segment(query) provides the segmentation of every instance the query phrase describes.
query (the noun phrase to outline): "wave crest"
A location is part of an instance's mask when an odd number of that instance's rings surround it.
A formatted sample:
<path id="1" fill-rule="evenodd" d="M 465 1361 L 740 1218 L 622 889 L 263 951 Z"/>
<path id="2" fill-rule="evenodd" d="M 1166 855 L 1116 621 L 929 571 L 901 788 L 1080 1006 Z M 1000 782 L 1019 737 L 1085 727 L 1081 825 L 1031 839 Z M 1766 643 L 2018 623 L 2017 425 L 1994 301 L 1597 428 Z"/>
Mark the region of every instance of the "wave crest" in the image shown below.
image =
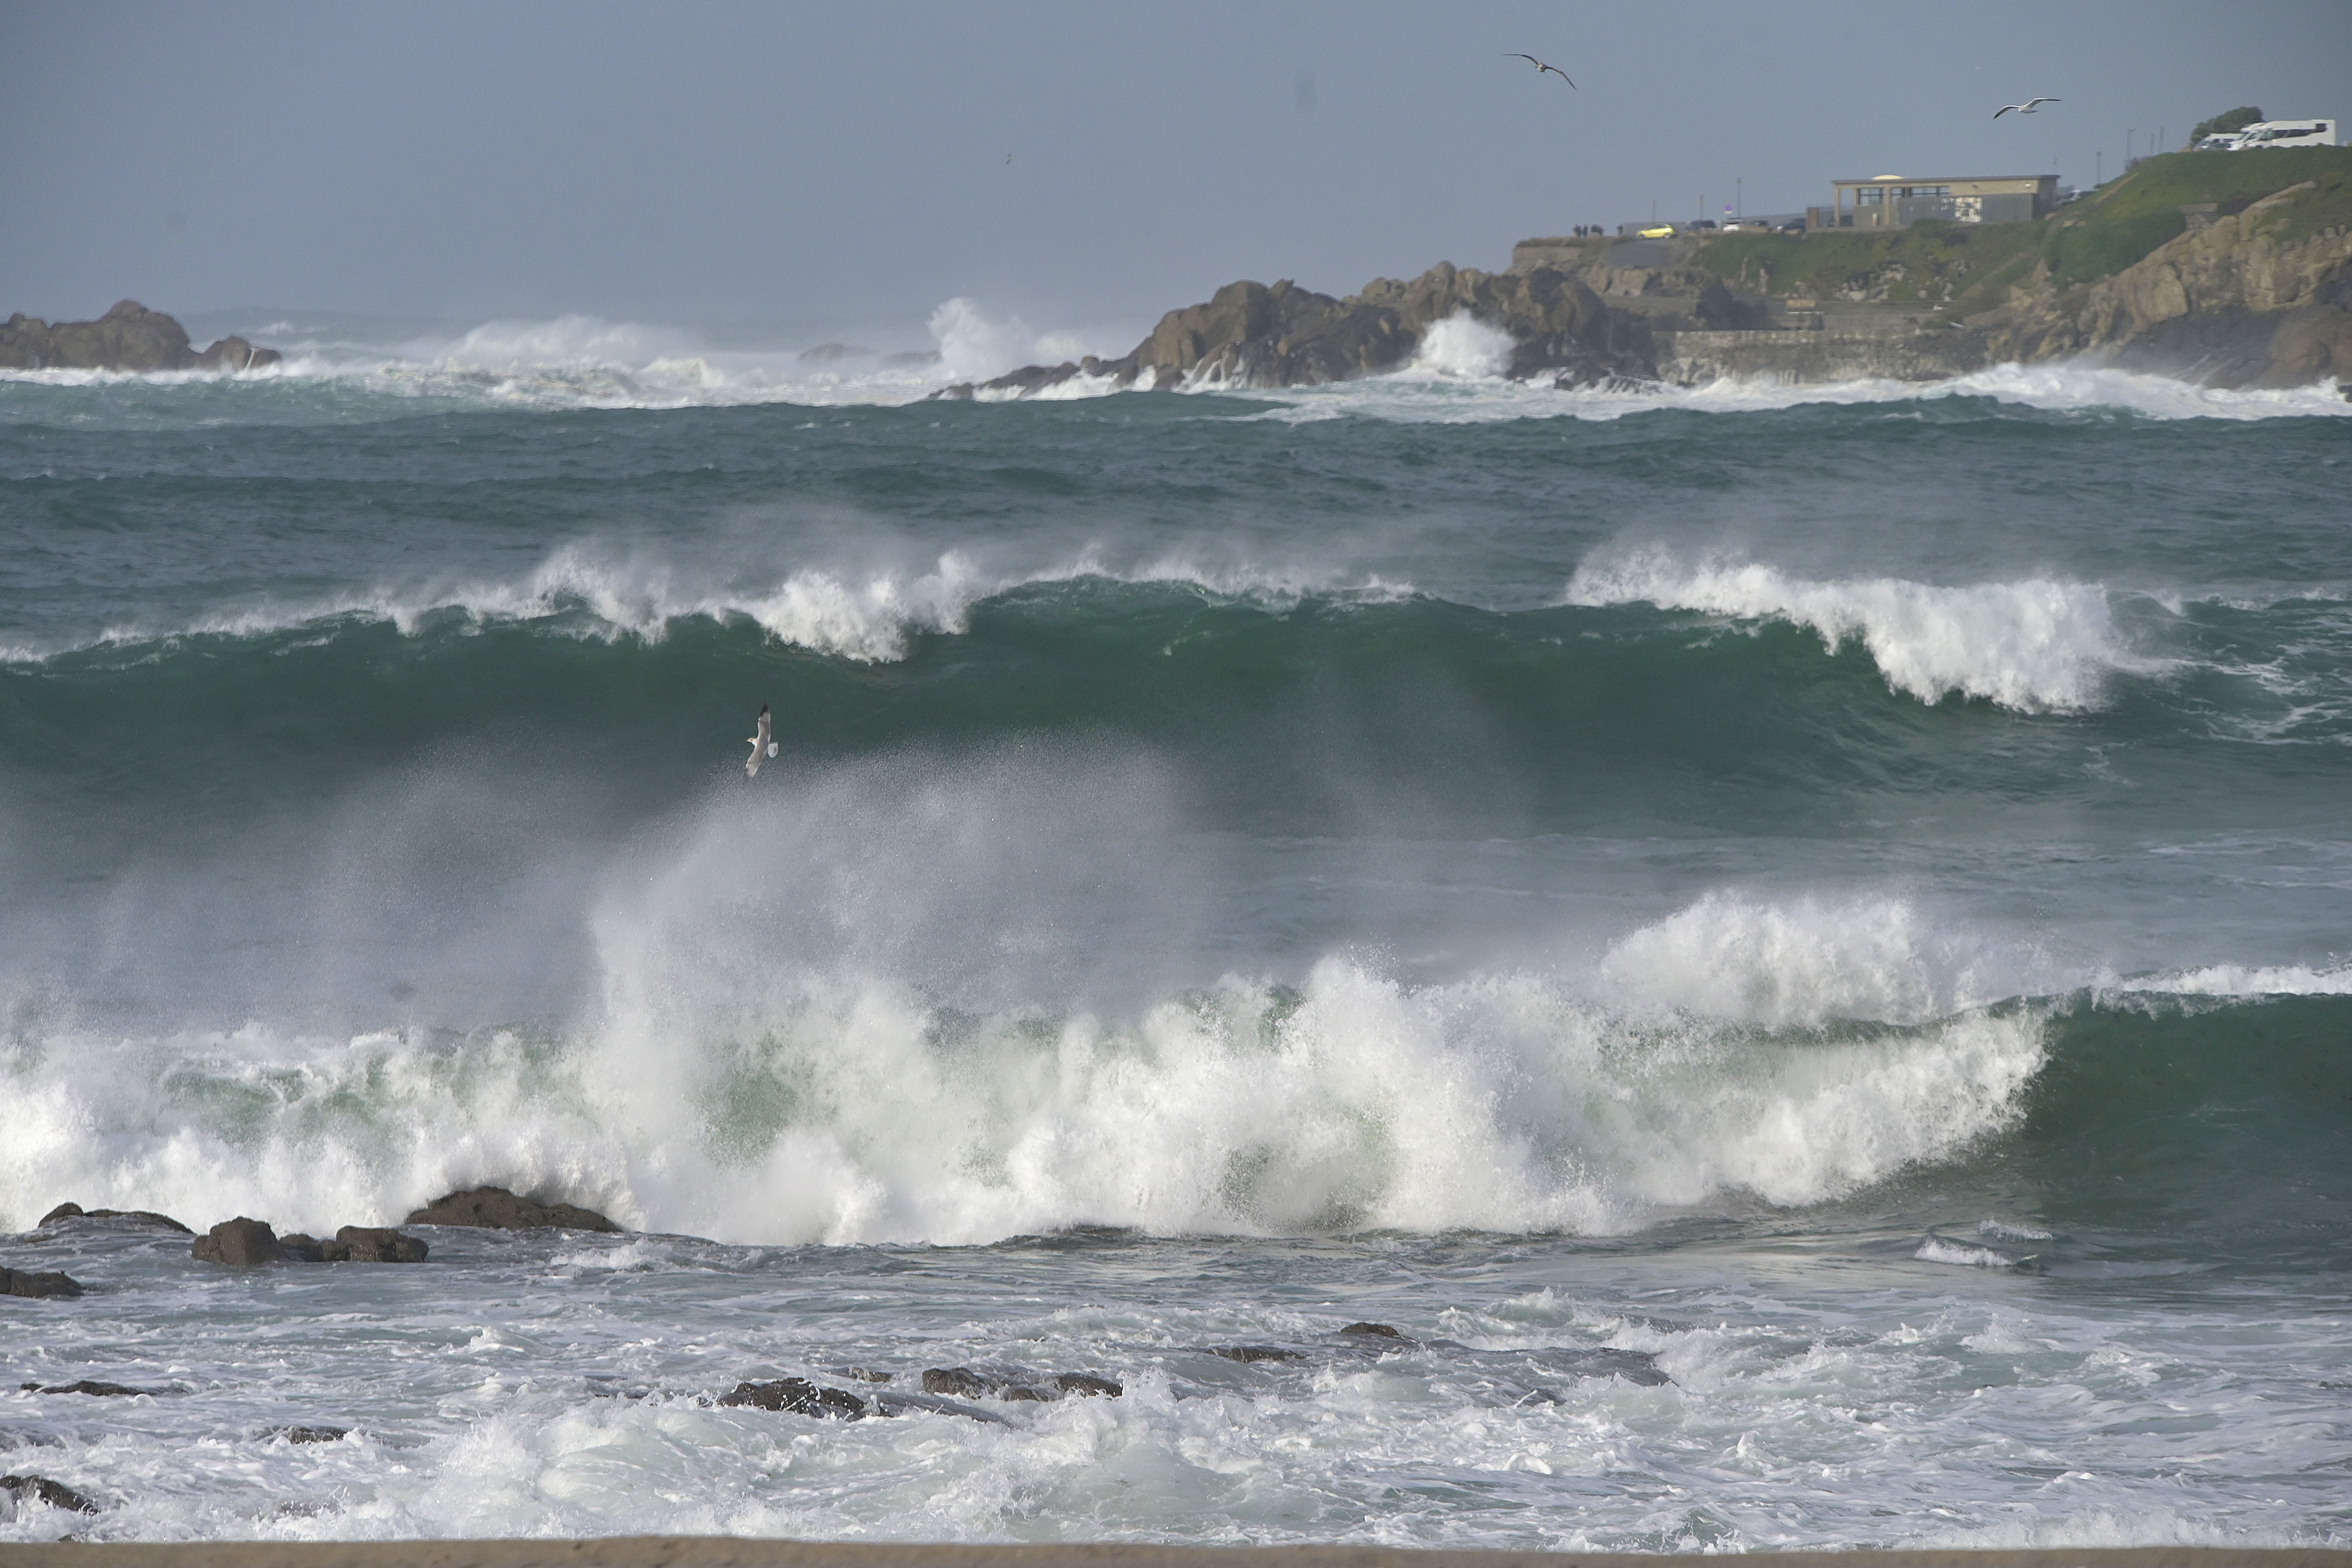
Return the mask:
<path id="1" fill-rule="evenodd" d="M 1566 603 L 1591 606 L 1640 603 L 1746 619 L 1779 619 L 1811 628 L 1832 651 L 1849 639 L 1863 644 L 1891 687 L 1931 705 L 1954 693 L 2022 711 L 2080 711 L 2101 705 L 2105 682 L 2116 672 L 2147 672 L 2162 667 L 2130 651 L 2111 613 L 2105 590 L 2095 584 L 2040 579 L 1949 587 L 1895 578 L 1812 582 L 1759 563 L 1685 563 L 1663 552 L 1642 552 L 1580 567 L 1566 590 Z"/>

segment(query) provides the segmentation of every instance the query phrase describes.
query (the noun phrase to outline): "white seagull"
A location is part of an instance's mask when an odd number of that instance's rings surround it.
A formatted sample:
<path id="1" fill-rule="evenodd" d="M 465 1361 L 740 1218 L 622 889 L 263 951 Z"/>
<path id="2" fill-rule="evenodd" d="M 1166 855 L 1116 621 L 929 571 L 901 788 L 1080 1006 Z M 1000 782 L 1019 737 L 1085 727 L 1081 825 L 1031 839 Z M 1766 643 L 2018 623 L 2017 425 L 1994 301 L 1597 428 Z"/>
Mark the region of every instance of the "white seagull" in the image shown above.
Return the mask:
<path id="1" fill-rule="evenodd" d="M 1516 52 L 1507 52 L 1506 58 L 1517 58 L 1528 60 L 1534 66 L 1539 74 L 1546 72 L 1558 75 L 1573 89 L 1577 86 L 1561 69 L 1540 60 L 1529 54 Z"/>
<path id="2" fill-rule="evenodd" d="M 2012 111 L 2027 114 L 2034 113 L 2038 105 L 2044 102 L 2063 101 L 2060 99 L 2046 97 L 2035 97 L 2021 104 L 2006 105 L 1997 110 L 1993 118 L 1998 119 L 2003 114 Z"/>
<path id="3" fill-rule="evenodd" d="M 778 754 L 780 745 L 772 740 L 772 724 L 770 707 L 763 703 L 758 716 L 755 735 L 747 741 L 752 750 L 745 764 L 747 778 L 755 778 L 764 757 L 772 758 Z"/>

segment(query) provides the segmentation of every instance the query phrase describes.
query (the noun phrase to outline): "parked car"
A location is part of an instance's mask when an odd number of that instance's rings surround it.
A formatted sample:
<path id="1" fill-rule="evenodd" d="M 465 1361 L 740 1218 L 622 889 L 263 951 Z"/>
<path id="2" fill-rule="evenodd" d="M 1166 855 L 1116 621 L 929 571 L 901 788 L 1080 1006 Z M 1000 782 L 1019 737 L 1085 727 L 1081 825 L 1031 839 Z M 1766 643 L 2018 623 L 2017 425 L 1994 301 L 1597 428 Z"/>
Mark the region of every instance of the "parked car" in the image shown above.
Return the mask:
<path id="1" fill-rule="evenodd" d="M 1715 230 L 1718 228 L 1717 223 L 1714 220 L 1695 220 L 1689 226 L 1692 231 L 1706 230 Z"/>
<path id="2" fill-rule="evenodd" d="M 1661 238 L 1674 237 L 1677 231 L 1672 224 L 1662 224 L 1642 228 L 1636 232 L 1638 237 L 1643 238 Z"/>
<path id="3" fill-rule="evenodd" d="M 1808 226 L 1804 218 L 1795 218 L 1784 223 L 1780 226 L 1780 233 L 1804 233 Z"/>

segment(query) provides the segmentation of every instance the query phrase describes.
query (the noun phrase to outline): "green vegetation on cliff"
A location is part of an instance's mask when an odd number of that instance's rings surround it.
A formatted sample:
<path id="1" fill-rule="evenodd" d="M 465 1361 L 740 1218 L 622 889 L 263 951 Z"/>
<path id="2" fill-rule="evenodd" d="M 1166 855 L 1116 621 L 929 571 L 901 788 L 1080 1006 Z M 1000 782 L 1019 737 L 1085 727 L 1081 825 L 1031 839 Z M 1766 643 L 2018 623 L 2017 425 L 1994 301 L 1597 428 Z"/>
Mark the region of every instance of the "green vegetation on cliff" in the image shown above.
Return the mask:
<path id="1" fill-rule="evenodd" d="M 2144 159 L 2133 170 L 2036 223 L 1972 226 L 1924 222 L 1894 233 L 1832 229 L 1799 236 L 1738 233 L 1714 239 L 1699 251 L 1698 262 L 1735 284 L 1780 296 L 1866 299 L 1940 306 L 1953 318 L 1998 304 L 2006 289 L 2044 269 L 2049 287 L 2063 289 L 2121 273 L 2185 229 L 2184 206 L 2211 205 L 2217 216 L 2234 215 L 2263 197 L 2307 182 L 2313 188 L 2277 208 L 2264 227 L 2282 240 L 2294 240 L 2330 227 L 2352 227 L 2352 148 L 2296 148 L 2240 153 L 2180 153 Z"/>

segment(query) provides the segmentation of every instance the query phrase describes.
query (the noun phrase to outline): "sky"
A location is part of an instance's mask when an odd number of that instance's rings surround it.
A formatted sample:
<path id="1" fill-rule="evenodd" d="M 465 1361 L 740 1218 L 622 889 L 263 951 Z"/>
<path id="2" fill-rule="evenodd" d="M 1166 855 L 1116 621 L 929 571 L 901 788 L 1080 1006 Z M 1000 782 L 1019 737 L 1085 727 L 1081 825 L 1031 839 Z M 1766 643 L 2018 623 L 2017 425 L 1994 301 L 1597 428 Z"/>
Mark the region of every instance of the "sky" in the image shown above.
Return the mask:
<path id="1" fill-rule="evenodd" d="M 748 4 L 740 0 L 300 4 L 0 0 L 0 311 L 84 319 L 126 296 L 184 316 L 250 308 L 349 312 L 446 324 L 566 315 L 714 329 L 921 318 L 956 296 L 1042 326 L 1129 334 L 1235 278 L 1287 279 L 1335 294 L 1435 264 L 1505 268 L 1514 240 L 1583 224 L 1795 210 L 1828 200 L 1832 177 L 2056 173 L 2077 185 L 2231 106 L 2352 121 L 2352 4 L 2345 0 L 2102 0 L 1397 5 L 1213 0 L 1192 4 Z M 2029 120 L 1991 110 L 2035 94 L 2062 97 Z M 1562 67 L 1576 88 L 1507 55 L 1520 49 Z"/>

